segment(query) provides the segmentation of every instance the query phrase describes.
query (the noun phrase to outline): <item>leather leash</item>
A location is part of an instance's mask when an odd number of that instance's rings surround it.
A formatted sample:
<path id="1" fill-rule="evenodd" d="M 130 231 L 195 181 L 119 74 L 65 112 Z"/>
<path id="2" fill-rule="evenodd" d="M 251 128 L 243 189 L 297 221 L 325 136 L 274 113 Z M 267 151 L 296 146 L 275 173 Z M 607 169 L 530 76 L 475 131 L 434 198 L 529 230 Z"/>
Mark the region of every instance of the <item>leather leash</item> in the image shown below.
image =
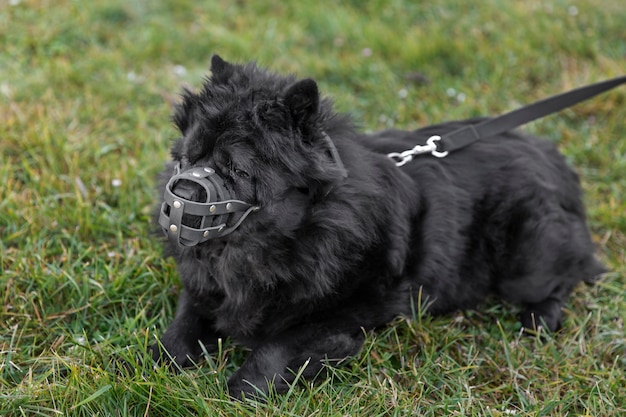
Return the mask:
<path id="1" fill-rule="evenodd" d="M 449 153 L 468 146 L 481 139 L 499 134 L 548 115 L 559 111 L 626 83 L 626 75 L 592 84 L 550 97 L 474 125 L 468 125 L 441 136 L 433 136 L 429 138 L 426 145 L 418 145 L 411 150 L 400 153 L 391 153 L 387 155 L 400 166 L 412 160 L 413 156 L 425 153 L 429 153 L 437 157 L 445 157 Z"/>

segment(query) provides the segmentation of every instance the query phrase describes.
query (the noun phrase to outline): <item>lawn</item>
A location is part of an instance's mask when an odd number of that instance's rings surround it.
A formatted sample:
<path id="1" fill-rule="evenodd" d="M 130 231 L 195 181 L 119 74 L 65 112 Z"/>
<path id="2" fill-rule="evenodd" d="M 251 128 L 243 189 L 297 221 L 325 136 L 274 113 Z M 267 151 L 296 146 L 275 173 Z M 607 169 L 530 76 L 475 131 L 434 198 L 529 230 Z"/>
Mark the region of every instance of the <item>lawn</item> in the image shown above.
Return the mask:
<path id="1" fill-rule="evenodd" d="M 300 383 L 284 396 L 271 395 L 266 404 L 238 403 L 228 400 L 225 381 L 247 354 L 226 339 L 217 354 L 208 355 L 198 368 L 176 373 L 154 368 L 143 353 L 171 321 L 180 284 L 173 261 L 162 257 L 159 237 L 152 232 L 151 212 L 157 198 L 154 178 L 168 156 L 168 147 L 176 134 L 169 117 L 182 85 L 197 88 L 206 74 L 211 54 L 218 53 L 229 62 L 254 60 L 274 70 L 317 79 L 323 93 L 333 97 L 339 111 L 351 113 L 356 123 L 368 132 L 392 126 L 409 129 L 447 120 L 502 113 L 552 94 L 626 73 L 626 8 L 621 0 L 546 1 L 462 0 L 285 1 L 99 0 L 4 0 L 0 10 L 0 416 L 274 416 L 614 416 L 626 414 L 626 199 L 626 86 L 524 127 L 555 141 L 582 178 L 591 229 L 601 258 L 612 269 L 597 286 L 579 285 L 568 304 L 562 332 L 539 339 L 519 335 L 518 308 L 493 301 L 476 310 L 435 318 L 423 314 L 368 336 L 363 353 L 316 384 Z"/>

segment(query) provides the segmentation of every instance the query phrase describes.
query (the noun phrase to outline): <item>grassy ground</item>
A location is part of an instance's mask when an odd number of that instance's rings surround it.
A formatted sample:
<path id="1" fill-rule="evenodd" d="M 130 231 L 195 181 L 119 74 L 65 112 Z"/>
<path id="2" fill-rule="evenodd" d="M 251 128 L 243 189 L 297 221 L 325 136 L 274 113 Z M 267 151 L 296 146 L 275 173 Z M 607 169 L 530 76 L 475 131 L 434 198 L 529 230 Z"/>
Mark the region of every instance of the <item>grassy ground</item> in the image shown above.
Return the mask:
<path id="1" fill-rule="evenodd" d="M 182 83 L 198 86 L 215 51 L 228 60 L 255 60 L 275 70 L 317 78 L 324 92 L 335 97 L 338 109 L 350 112 L 364 129 L 373 130 L 391 126 L 410 128 L 450 119 L 500 113 L 553 93 L 626 73 L 626 9 L 621 0 L 592 1 L 482 1 L 478 7 L 461 0 L 328 1 L 302 0 L 296 2 L 159 0 L 2 0 L 0 10 L 0 415 L 137 416 L 240 415 L 347 416 L 510 416 L 614 416 L 626 413 L 626 333 L 626 264 L 626 87 L 526 127 L 555 141 L 582 175 L 591 225 L 601 256 L 613 271 L 596 287 L 578 287 L 569 304 L 563 332 L 543 340 L 519 337 L 515 307 L 494 303 L 479 310 L 441 318 L 420 317 L 369 336 L 363 354 L 316 385 L 303 384 L 263 405 L 231 403 L 225 394 L 225 380 L 246 355 L 228 341 L 198 369 L 175 375 L 135 362 L 172 318 L 179 281 L 171 260 L 161 258 L 159 244 L 150 234 L 150 210 L 156 199 L 153 178 L 165 159 L 174 132 L 168 118 Z M 115 357 L 136 365 L 136 369 L 114 372 Z"/>

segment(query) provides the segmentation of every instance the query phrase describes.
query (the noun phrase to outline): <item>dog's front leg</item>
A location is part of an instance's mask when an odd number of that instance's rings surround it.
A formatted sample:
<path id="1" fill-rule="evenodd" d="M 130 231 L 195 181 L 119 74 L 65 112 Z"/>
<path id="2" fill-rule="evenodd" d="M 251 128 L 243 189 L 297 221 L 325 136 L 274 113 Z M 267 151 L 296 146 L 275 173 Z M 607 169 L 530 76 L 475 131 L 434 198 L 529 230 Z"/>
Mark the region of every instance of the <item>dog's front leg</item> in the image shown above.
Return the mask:
<path id="1" fill-rule="evenodd" d="M 149 348 L 151 352 L 154 360 L 159 363 L 169 363 L 173 362 L 181 367 L 188 367 L 193 365 L 198 359 L 202 353 L 202 346 L 203 344 L 208 352 L 212 352 L 217 348 L 218 338 L 219 336 L 214 329 L 212 321 L 200 315 L 193 309 L 191 301 L 187 292 L 183 290 L 179 298 L 176 315 L 173 321 L 160 339 L 160 343 L 156 343 Z"/>
<path id="2" fill-rule="evenodd" d="M 306 379 L 312 379 L 317 376 L 326 364 L 335 364 L 358 353 L 363 345 L 365 336 L 363 329 L 357 326 L 343 326 L 339 319 L 333 322 L 305 324 L 300 327 L 293 328 L 262 344 L 252 351 L 250 355 L 241 367 L 228 381 L 229 394 L 236 399 L 241 399 L 244 394 L 248 398 L 254 398 L 259 399 L 269 392 L 269 387 L 273 386 L 277 393 L 286 392 L 298 373 Z"/>

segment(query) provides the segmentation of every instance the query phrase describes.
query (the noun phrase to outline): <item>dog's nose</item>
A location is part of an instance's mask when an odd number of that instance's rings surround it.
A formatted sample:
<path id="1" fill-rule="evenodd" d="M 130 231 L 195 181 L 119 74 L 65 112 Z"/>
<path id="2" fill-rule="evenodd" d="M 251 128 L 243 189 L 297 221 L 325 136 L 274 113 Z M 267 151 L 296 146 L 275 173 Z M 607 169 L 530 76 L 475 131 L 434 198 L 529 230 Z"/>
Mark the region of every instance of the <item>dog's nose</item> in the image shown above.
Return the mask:
<path id="1" fill-rule="evenodd" d="M 206 193 L 204 189 L 199 185 L 189 180 L 182 179 L 177 181 L 172 188 L 172 193 L 177 196 L 184 200 L 198 202 L 202 202 L 206 201 Z"/>

